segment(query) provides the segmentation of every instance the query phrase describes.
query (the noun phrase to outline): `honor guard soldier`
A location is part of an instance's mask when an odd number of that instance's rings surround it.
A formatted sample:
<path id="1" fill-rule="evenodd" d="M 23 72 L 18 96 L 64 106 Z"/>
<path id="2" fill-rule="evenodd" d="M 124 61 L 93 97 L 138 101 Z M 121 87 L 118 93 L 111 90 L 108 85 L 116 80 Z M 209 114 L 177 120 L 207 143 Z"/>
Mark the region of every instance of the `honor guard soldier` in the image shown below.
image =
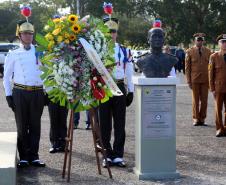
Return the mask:
<path id="1" fill-rule="evenodd" d="M 223 34 L 219 36 L 218 35 L 217 40 L 220 50 L 214 53 L 210 56 L 209 69 L 209 82 L 210 90 L 213 94 L 215 101 L 215 113 L 216 133 L 216 137 L 219 137 L 226 136 L 226 114 L 224 109 L 224 118 L 223 120 L 222 118 L 222 114 L 223 104 L 225 109 L 226 107 L 226 34 Z M 223 122 L 224 119 L 224 123 Z"/>
<path id="2" fill-rule="evenodd" d="M 123 159 L 125 139 L 125 133 L 126 111 L 126 106 L 129 106 L 132 102 L 133 98 L 134 86 L 132 82 L 133 69 L 132 58 L 130 55 L 130 50 L 116 42 L 117 37 L 117 33 L 119 24 L 118 19 L 114 18 L 108 18 L 108 17 L 104 19 L 105 25 L 107 25 L 110 33 L 115 44 L 114 52 L 114 56 L 116 65 L 113 71 L 113 77 L 123 94 L 122 96 L 114 96 L 107 101 L 99 106 L 99 119 L 102 139 L 104 148 L 106 149 L 107 161 L 109 165 L 113 165 L 121 167 L 125 167 L 126 165 Z M 111 138 L 112 124 L 112 119 L 113 118 L 114 137 L 113 148 L 110 142 Z M 128 91 L 126 90 L 124 81 L 127 80 L 127 85 Z M 103 162 L 103 167 L 107 166 L 105 159 Z"/>
<path id="3" fill-rule="evenodd" d="M 41 127 L 40 122 L 43 111 L 44 105 L 44 99 L 43 84 L 41 78 L 40 79 L 41 72 L 39 68 L 41 64 L 37 57 L 34 45 L 32 45 L 34 34 L 34 27 L 32 23 L 28 22 L 28 18 L 27 20 L 18 22 L 16 34 L 20 40 L 20 47 L 16 49 L 9 52 L 5 60 L 3 84 L 5 89 L 6 99 L 9 107 L 14 111 L 17 128 L 18 139 L 17 146 L 19 154 L 20 160 L 17 166 L 19 168 L 26 167 L 30 165 L 40 167 L 44 167 L 46 163 L 40 162 L 38 152 L 39 150 L 40 132 Z M 11 89 L 12 83 L 13 81 L 13 89 Z"/>
<path id="4" fill-rule="evenodd" d="M 67 108 L 60 105 L 60 102 L 53 102 L 49 100 L 48 103 L 48 107 L 50 122 L 50 131 L 49 136 L 51 144 L 51 148 L 49 149 L 49 153 L 51 153 L 64 152 L 65 150 L 66 140 L 65 139 L 67 136 L 67 122 L 68 110 Z M 55 19 L 59 19 L 60 17 L 59 15 L 55 15 L 53 18 L 53 20 Z M 50 89 L 49 86 L 48 89 Z"/>
<path id="5" fill-rule="evenodd" d="M 207 109 L 208 91 L 208 65 L 209 59 L 211 52 L 208 48 L 204 47 L 203 44 L 205 40 L 205 34 L 203 33 L 197 33 L 193 35 L 195 40 L 194 41 L 195 45 L 187 50 L 186 52 L 185 63 L 185 72 L 187 80 L 189 87 L 192 91 L 192 103 L 193 125 L 195 126 L 204 126 L 206 125 L 205 121 Z"/>
<path id="6" fill-rule="evenodd" d="M 59 103 L 54 103 L 50 101 L 49 102 L 48 107 L 50 122 L 50 138 L 51 146 L 52 146 L 49 151 L 49 153 L 64 152 L 66 143 L 65 139 L 67 136 L 67 123 L 68 109 L 65 107 L 59 105 Z"/>

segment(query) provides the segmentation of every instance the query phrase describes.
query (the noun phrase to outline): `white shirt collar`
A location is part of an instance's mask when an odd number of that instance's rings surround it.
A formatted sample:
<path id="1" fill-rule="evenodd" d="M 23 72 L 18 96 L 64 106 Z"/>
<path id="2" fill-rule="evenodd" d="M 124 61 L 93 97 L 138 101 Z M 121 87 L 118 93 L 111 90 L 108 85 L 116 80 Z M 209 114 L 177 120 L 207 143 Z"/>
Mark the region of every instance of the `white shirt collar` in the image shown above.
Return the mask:
<path id="1" fill-rule="evenodd" d="M 26 50 L 24 48 L 24 46 L 21 42 L 19 46 L 22 50 Z M 34 45 L 32 43 L 31 45 L 31 50 L 35 49 L 34 48 Z M 30 51 L 29 49 L 28 51 Z"/>

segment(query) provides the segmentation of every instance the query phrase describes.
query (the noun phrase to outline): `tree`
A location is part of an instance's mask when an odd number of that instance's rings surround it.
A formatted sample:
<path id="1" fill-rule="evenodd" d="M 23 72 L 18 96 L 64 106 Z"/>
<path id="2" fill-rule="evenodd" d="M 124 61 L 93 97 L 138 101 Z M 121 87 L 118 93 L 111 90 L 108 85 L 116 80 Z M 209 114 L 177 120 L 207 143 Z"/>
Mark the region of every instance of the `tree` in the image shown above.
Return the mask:
<path id="1" fill-rule="evenodd" d="M 120 25 L 119 36 L 120 42 L 126 42 L 132 45 L 147 45 L 146 39 L 148 30 L 151 26 L 154 19 L 159 17 L 162 21 L 164 30 L 167 33 L 166 38 L 166 43 L 172 45 L 176 45 L 180 43 L 187 45 L 191 42 L 192 36 L 195 32 L 203 32 L 207 34 L 207 43 L 215 43 L 215 39 L 218 34 L 223 33 L 226 28 L 226 11 L 225 13 L 226 5 L 226 0 L 155 0 L 157 1 L 149 0 L 112 0 L 114 11 L 113 16 L 120 18 Z M 29 3 L 31 5 L 33 14 L 30 19 L 34 22 L 36 31 L 40 32 L 49 18 L 58 13 L 59 8 L 70 7 L 72 13 L 76 13 L 77 5 L 77 0 L 20 0 L 17 2 L 12 1 L 0 3 L 0 17 L 1 15 L 0 24 L 0 35 L 15 35 L 16 22 L 23 17 L 20 15 L 19 4 L 25 4 Z M 79 0 L 80 5 L 79 8 L 81 17 L 88 14 L 101 18 L 106 15 L 104 14 L 103 7 L 104 0 Z"/>

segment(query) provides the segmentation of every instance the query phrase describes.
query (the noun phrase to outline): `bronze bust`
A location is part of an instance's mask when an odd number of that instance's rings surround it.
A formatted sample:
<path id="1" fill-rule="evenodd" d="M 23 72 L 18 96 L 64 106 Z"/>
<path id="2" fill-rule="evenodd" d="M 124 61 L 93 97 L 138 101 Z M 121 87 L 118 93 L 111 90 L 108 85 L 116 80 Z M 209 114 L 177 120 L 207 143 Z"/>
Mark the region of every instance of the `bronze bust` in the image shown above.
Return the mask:
<path id="1" fill-rule="evenodd" d="M 150 45 L 151 51 L 152 52 L 141 59 L 137 61 L 137 65 L 140 70 L 144 73 L 145 77 L 152 78 L 165 78 L 169 75 L 172 68 L 177 62 L 177 58 L 172 55 L 165 53 L 161 52 L 164 44 L 164 39 L 165 35 L 163 30 L 160 28 L 153 28 L 149 30 L 148 35 L 148 42 Z"/>

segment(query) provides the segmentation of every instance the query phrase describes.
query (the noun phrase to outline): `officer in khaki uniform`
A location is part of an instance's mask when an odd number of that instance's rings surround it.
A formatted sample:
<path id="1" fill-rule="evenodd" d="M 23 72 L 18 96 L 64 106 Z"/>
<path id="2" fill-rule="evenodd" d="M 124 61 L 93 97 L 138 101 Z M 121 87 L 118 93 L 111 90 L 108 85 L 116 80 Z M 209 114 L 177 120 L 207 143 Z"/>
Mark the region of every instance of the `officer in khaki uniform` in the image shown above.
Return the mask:
<path id="1" fill-rule="evenodd" d="M 186 52 L 185 65 L 185 72 L 187 80 L 187 82 L 189 86 L 192 91 L 192 105 L 193 121 L 193 125 L 196 126 L 204 126 L 206 125 L 205 121 L 207 109 L 208 91 L 208 66 L 209 58 L 211 54 L 211 51 L 207 48 L 203 46 L 203 43 L 205 39 L 205 34 L 203 33 L 197 33 L 193 35 L 195 39 L 195 45 L 187 50 Z"/>
<path id="2" fill-rule="evenodd" d="M 225 120 L 223 126 L 222 115 L 223 103 L 226 109 L 226 34 L 223 34 L 217 37 L 217 39 L 220 50 L 214 53 L 210 56 L 209 69 L 209 79 L 210 91 L 212 92 L 215 99 L 215 113 L 216 119 L 215 117 L 216 123 L 216 137 L 219 137 L 226 136 L 226 124 Z M 226 114 L 224 111 L 224 121 L 226 118 Z"/>

